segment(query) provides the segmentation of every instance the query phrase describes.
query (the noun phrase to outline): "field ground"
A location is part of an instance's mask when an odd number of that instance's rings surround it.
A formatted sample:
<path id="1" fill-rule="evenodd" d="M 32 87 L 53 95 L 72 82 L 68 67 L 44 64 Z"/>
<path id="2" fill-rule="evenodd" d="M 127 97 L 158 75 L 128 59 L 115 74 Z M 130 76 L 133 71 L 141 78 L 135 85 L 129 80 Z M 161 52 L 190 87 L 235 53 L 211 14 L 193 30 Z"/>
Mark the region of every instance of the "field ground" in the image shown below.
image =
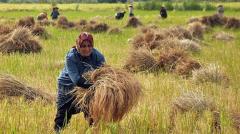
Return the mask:
<path id="1" fill-rule="evenodd" d="M 224 134 L 237 133 L 231 126 L 231 122 L 229 116 L 229 112 L 234 109 L 240 110 L 240 85 L 239 81 L 240 77 L 240 30 L 228 30 L 221 27 L 216 27 L 211 32 L 204 34 L 204 41 L 209 45 L 203 45 L 200 53 L 192 55 L 202 63 L 215 63 L 223 67 L 230 79 L 230 86 L 227 88 L 216 84 L 208 83 L 196 85 L 191 80 L 187 80 L 173 74 L 159 72 L 158 74 L 150 73 L 136 73 L 135 75 L 143 86 L 144 96 L 139 103 L 121 122 L 102 126 L 99 131 L 101 133 L 134 133 L 138 134 L 149 133 L 167 133 L 169 121 L 169 114 L 171 101 L 179 95 L 184 90 L 200 90 L 207 96 L 212 98 L 218 105 L 221 112 L 221 120 L 222 130 Z M 21 54 L 4 55 L 0 55 L 0 73 L 12 74 L 31 86 L 40 88 L 52 93 L 56 93 L 56 81 L 61 69 L 57 64 L 63 60 L 67 51 L 74 45 L 75 39 L 80 32 L 76 30 L 65 30 L 49 26 L 46 30 L 51 34 L 51 38 L 47 40 L 40 40 L 43 46 L 43 50 L 40 54 L 19 55 Z M 60 9 L 65 9 L 59 12 L 70 20 L 77 21 L 81 19 L 90 19 L 99 15 L 102 21 L 112 26 L 119 27 L 123 29 L 123 34 L 111 35 L 104 33 L 94 33 L 95 47 L 101 51 L 105 56 L 108 64 L 117 67 L 122 67 L 127 57 L 130 46 L 127 41 L 138 33 L 138 29 L 128 28 L 123 28 L 127 22 L 127 17 L 120 21 L 114 20 L 113 17 L 115 7 L 123 7 L 126 5 L 111 5 L 107 4 L 95 5 L 80 5 L 79 11 L 74 11 L 75 5 L 69 5 L 66 6 L 60 5 Z M 22 99 L 17 99 L 15 103 L 11 103 L 6 100 L 0 101 L 0 134 L 10 133 L 15 134 L 31 134 L 29 133 L 44 134 L 53 133 L 53 124 L 56 110 L 55 105 L 45 105 L 40 101 L 34 102 L 29 104 Z M 158 11 L 144 11 L 136 10 L 135 13 L 145 25 L 151 23 L 163 28 L 176 25 L 182 25 L 186 26 L 186 23 L 191 16 L 198 17 L 212 14 L 215 12 L 191 11 L 173 11 L 169 12 L 169 17 L 165 20 L 157 19 Z M 177 118 L 177 133 L 185 134 L 196 133 L 204 134 L 211 133 L 210 127 L 211 125 L 211 116 L 210 112 L 205 112 L 200 120 L 195 122 L 193 113 L 182 115 Z M 49 8 L 49 5 L 31 5 L 26 4 L 22 6 L 0 4 L 0 21 L 1 23 L 14 21 L 25 16 L 37 16 L 38 13 Z M 70 126 L 62 132 L 66 134 L 81 133 L 91 133 L 92 131 L 84 119 L 82 114 L 78 114 L 72 118 Z M 214 41 L 211 37 L 213 33 L 224 30 L 235 35 L 236 39 L 231 42 Z M 231 11 L 225 11 L 225 15 L 234 17 L 239 16 L 239 12 Z M 240 8 L 240 3 L 231 4 Z M 29 10 L 17 10 L 19 9 L 31 9 Z"/>

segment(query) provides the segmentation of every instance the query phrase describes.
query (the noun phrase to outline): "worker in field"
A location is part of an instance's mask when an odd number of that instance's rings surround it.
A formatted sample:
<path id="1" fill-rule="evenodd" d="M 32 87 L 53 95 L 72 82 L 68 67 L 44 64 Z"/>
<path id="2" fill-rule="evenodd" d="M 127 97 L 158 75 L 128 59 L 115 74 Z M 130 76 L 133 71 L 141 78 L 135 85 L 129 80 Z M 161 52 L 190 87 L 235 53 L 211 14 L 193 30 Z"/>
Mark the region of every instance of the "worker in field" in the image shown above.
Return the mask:
<path id="1" fill-rule="evenodd" d="M 130 5 L 129 8 L 129 17 L 130 17 L 134 16 L 133 9 L 133 5 Z"/>
<path id="2" fill-rule="evenodd" d="M 160 10 L 160 14 L 161 18 L 165 19 L 166 17 L 167 19 L 167 11 L 165 7 L 163 5 Z"/>
<path id="3" fill-rule="evenodd" d="M 224 8 L 223 5 L 218 5 L 217 10 L 217 12 L 219 16 L 223 17 L 224 12 Z"/>
<path id="4" fill-rule="evenodd" d="M 57 10 L 60 8 L 56 7 L 53 7 L 51 14 L 52 20 L 57 20 L 59 15 L 60 15 L 59 11 Z"/>
<path id="5" fill-rule="evenodd" d="M 117 12 L 115 15 L 115 19 L 120 20 L 121 18 L 122 20 L 126 12 L 124 11 L 119 11 L 121 12 Z"/>
<path id="6" fill-rule="evenodd" d="M 104 64 L 105 63 L 105 59 L 103 55 L 96 49 L 94 48 L 94 44 L 93 37 L 90 33 L 84 32 L 79 35 L 79 36 L 76 41 L 76 45 L 67 53 L 64 68 L 60 74 L 58 78 L 58 83 L 57 104 L 57 111 L 55 119 L 55 123 L 54 128 L 56 133 L 60 133 L 60 132 L 69 122 L 73 114 L 76 114 L 82 111 L 78 108 L 74 106 L 73 102 L 75 99 L 73 95 L 71 93 L 76 86 L 87 89 L 91 86 L 92 86 L 82 75 L 87 72 L 98 68 Z"/>
<path id="7" fill-rule="evenodd" d="M 134 16 L 133 9 L 133 4 L 134 0 L 129 0 L 130 4 L 129 9 L 129 17 L 130 17 Z"/>

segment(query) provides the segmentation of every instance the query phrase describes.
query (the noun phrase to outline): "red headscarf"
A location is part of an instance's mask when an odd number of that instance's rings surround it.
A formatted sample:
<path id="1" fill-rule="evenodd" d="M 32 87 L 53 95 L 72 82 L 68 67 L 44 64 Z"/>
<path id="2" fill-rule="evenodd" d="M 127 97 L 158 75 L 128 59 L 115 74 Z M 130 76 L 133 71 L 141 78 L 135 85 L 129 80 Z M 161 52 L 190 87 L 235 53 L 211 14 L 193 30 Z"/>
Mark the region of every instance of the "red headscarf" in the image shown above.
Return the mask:
<path id="1" fill-rule="evenodd" d="M 93 41 L 93 37 L 90 33 L 84 32 L 82 32 L 79 36 L 77 40 L 77 44 L 80 45 L 81 45 L 83 41 L 89 41 L 89 42 L 93 47 L 94 42 Z"/>

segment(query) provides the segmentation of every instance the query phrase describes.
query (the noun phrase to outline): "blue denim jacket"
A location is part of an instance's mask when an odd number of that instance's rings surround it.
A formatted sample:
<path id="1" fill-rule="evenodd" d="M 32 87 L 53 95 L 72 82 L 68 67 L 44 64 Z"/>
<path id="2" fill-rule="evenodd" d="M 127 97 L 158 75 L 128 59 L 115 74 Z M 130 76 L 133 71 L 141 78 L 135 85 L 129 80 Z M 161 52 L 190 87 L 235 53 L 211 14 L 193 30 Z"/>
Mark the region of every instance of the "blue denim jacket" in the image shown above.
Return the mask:
<path id="1" fill-rule="evenodd" d="M 58 84 L 61 85 L 70 87 L 79 86 L 85 88 L 89 88 L 87 87 L 92 86 L 88 83 L 86 83 L 86 81 L 82 76 L 85 72 L 96 69 L 102 65 L 104 64 L 105 60 L 104 56 L 98 51 L 97 50 L 93 48 L 93 50 L 90 56 L 88 57 L 82 57 L 75 47 L 73 48 L 67 53 L 64 68 L 58 78 Z"/>

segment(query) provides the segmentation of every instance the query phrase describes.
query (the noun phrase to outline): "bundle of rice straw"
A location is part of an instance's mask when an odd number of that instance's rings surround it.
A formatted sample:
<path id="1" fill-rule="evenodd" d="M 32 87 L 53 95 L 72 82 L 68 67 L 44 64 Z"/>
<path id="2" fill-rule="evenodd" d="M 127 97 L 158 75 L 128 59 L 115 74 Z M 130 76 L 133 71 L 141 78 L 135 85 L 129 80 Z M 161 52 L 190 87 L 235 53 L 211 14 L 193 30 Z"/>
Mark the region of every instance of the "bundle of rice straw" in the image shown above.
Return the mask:
<path id="1" fill-rule="evenodd" d="M 179 39 L 175 38 L 172 38 L 168 37 L 167 38 L 160 40 L 162 41 L 157 41 L 155 45 L 155 48 L 161 50 L 165 50 L 167 51 L 169 49 L 180 49 L 184 50 L 185 48 L 182 47 L 182 44 L 181 44 Z"/>
<path id="2" fill-rule="evenodd" d="M 192 76 L 193 81 L 197 82 L 198 83 L 208 82 L 217 83 L 223 85 L 227 87 L 229 83 L 229 79 L 226 75 L 221 69 L 219 65 L 213 64 L 211 64 L 198 70 L 194 70 L 193 73 L 193 78 Z"/>
<path id="3" fill-rule="evenodd" d="M 144 37 L 143 35 L 144 41 L 142 42 L 138 42 L 140 43 L 139 45 L 135 44 L 132 45 L 136 45 L 133 47 L 135 48 L 142 45 L 143 46 L 147 48 L 152 50 L 153 49 L 157 48 L 159 45 L 160 47 L 161 41 L 157 40 L 155 31 L 153 30 L 149 30 L 148 32 L 144 33 Z M 134 40 L 133 44 L 134 43 L 137 43 L 137 41 L 142 41 L 140 40 Z M 133 38 L 136 39 L 138 38 Z M 141 38 L 141 35 L 140 36 Z"/>
<path id="4" fill-rule="evenodd" d="M 89 31 L 94 32 L 106 32 L 109 28 L 109 26 L 105 23 L 98 23 L 100 22 L 90 25 L 90 27 Z"/>
<path id="5" fill-rule="evenodd" d="M 86 26 L 90 24 L 89 22 L 88 24 L 88 21 L 84 19 L 80 19 L 80 21 L 76 22 L 76 29 L 82 31 L 86 31 L 90 28 L 87 28 L 90 26 Z"/>
<path id="6" fill-rule="evenodd" d="M 155 35 L 154 31 L 149 31 L 144 34 L 144 36 L 145 34 L 144 39 L 146 43 L 149 43 L 151 42 L 156 38 L 154 37 Z"/>
<path id="7" fill-rule="evenodd" d="M 86 78 L 94 84 L 90 87 L 86 93 L 75 91 L 76 97 L 77 97 L 76 101 L 78 105 L 81 109 L 84 109 L 85 115 L 88 115 L 88 120 L 91 124 L 95 125 L 101 120 L 105 122 L 111 122 L 120 121 L 137 103 L 141 94 L 142 94 L 141 87 L 140 83 L 130 74 L 122 70 L 109 67 L 104 66 L 94 71 L 88 73 L 88 78 Z"/>
<path id="8" fill-rule="evenodd" d="M 162 30 L 158 29 L 154 29 L 146 27 L 145 27 L 141 29 L 141 32 L 143 32 L 139 34 L 134 37 L 132 42 L 130 43 L 132 44 L 134 49 L 139 49 L 137 48 L 145 47 L 152 50 L 152 49 L 156 49 L 175 48 L 181 48 L 185 50 L 189 50 L 194 52 L 196 50 L 197 52 L 200 48 L 200 46 L 192 41 L 187 41 L 187 39 L 192 39 L 192 37 L 191 33 L 187 30 L 181 27 L 173 27 L 168 29 Z M 180 39 L 185 41 L 179 41 Z"/>
<path id="9" fill-rule="evenodd" d="M 44 92 L 39 89 L 36 89 L 26 85 L 21 82 L 14 77 L 13 76 L 0 74 L 0 99 L 5 99 L 13 97 L 23 97 L 27 100 L 32 101 L 37 99 L 38 98 L 39 98 L 49 103 L 53 103 L 55 99 L 55 96 L 48 93 Z"/>
<path id="10" fill-rule="evenodd" d="M 200 22 L 201 20 L 199 18 L 195 17 L 191 17 L 187 23 L 189 24 L 195 22 Z"/>
<path id="11" fill-rule="evenodd" d="M 88 24 L 86 20 L 86 23 L 85 20 L 82 20 L 82 22 L 77 23 L 77 29 L 81 31 L 97 32 L 105 32 L 109 30 L 107 29 L 111 28 L 105 23 L 94 21 L 96 20 L 89 21 L 89 22 Z"/>
<path id="12" fill-rule="evenodd" d="M 128 70 L 132 72 L 143 71 L 156 71 L 157 67 L 156 69 L 157 65 L 156 67 L 157 62 L 152 54 L 147 50 L 143 48 L 141 49 L 131 51 L 129 57 L 128 57 L 126 62 L 123 68 Z"/>
<path id="13" fill-rule="evenodd" d="M 230 41 L 234 39 L 235 37 L 232 35 L 228 33 L 226 33 L 222 31 L 220 32 L 215 33 L 212 37 L 218 40 L 226 41 Z"/>
<path id="14" fill-rule="evenodd" d="M 240 133 L 240 113 L 236 112 L 232 112 L 234 113 L 231 113 L 232 124 L 235 129 L 236 129 L 237 133 Z"/>
<path id="15" fill-rule="evenodd" d="M 169 28 L 164 31 L 164 34 L 169 37 L 173 38 L 184 39 L 192 39 L 192 35 L 191 35 L 190 31 L 189 31 L 186 29 L 180 26 L 176 26 Z"/>
<path id="16" fill-rule="evenodd" d="M 187 54 L 182 50 L 178 49 L 170 49 L 166 51 L 162 51 L 162 53 L 160 55 L 158 61 L 157 59 L 157 64 L 163 71 L 170 72 L 174 71 L 176 69 L 176 65 L 183 60 L 185 60 L 187 58 Z"/>
<path id="17" fill-rule="evenodd" d="M 215 14 L 211 16 L 203 16 L 201 19 L 201 23 L 205 24 L 206 25 L 214 27 L 213 26 L 221 25 L 225 25 L 228 19 L 227 17 L 221 17 L 220 15 L 216 14 Z"/>
<path id="18" fill-rule="evenodd" d="M 134 37 L 131 43 L 134 49 L 137 49 L 143 47 L 153 50 L 152 49 L 158 48 L 161 44 L 165 44 L 161 42 L 163 41 L 162 40 L 166 37 L 162 34 L 164 33 L 161 33 L 150 28 L 145 27 L 141 29 L 142 33 L 139 34 Z"/>
<path id="19" fill-rule="evenodd" d="M 240 20 L 236 18 L 233 17 L 228 19 L 226 24 L 225 27 L 227 28 L 231 28 L 235 29 L 240 28 Z"/>
<path id="20" fill-rule="evenodd" d="M 48 39 L 49 37 L 49 35 L 45 28 L 38 25 L 36 25 L 32 30 L 32 34 L 36 36 L 39 36 L 44 39 Z"/>
<path id="21" fill-rule="evenodd" d="M 76 24 L 78 25 L 87 25 L 88 24 L 87 20 L 82 19 L 79 21 L 80 22 Z"/>
<path id="22" fill-rule="evenodd" d="M 212 111 L 216 108 L 214 103 L 208 98 L 204 96 L 201 92 L 193 91 L 189 91 L 187 92 L 183 92 L 181 96 L 177 97 L 172 103 L 175 108 L 182 113 L 190 111 L 193 111 L 201 113 L 206 110 L 208 109 Z"/>
<path id="23" fill-rule="evenodd" d="M 36 38 L 35 39 L 31 33 L 31 31 L 27 28 L 21 27 L 19 27 L 17 28 L 6 36 L 6 38 L 0 42 L 0 52 L 4 53 L 5 54 L 16 52 L 23 53 L 33 53 L 40 52 L 42 49 L 41 45 L 39 43 Z"/>
<path id="24" fill-rule="evenodd" d="M 128 20 L 126 27 L 134 27 L 135 28 L 142 25 L 142 24 L 139 20 L 138 18 L 134 17 L 130 17 Z"/>
<path id="25" fill-rule="evenodd" d="M 29 16 L 24 18 L 23 18 L 18 21 L 17 25 L 23 27 L 27 27 L 31 28 L 35 25 L 35 21 L 33 17 Z"/>
<path id="26" fill-rule="evenodd" d="M 170 121 L 169 132 L 172 133 L 173 133 L 176 126 L 176 121 L 177 115 L 179 112 L 182 113 L 190 112 L 191 111 L 196 113 L 197 114 L 197 118 L 196 119 L 200 118 L 200 117 L 204 111 L 209 110 L 213 113 L 212 129 L 212 131 L 221 132 L 220 119 L 220 115 L 218 111 L 214 102 L 210 99 L 205 96 L 200 92 L 193 91 L 189 91 L 187 92 L 183 92 L 181 96 L 177 97 L 172 103 L 172 107 L 170 114 Z"/>
<path id="27" fill-rule="evenodd" d="M 3 24 L 5 25 L 1 24 L 0 25 L 0 35 L 5 35 L 13 31 L 14 27 L 14 26 L 7 25 Z"/>
<path id="28" fill-rule="evenodd" d="M 58 19 L 57 24 L 58 27 L 66 29 L 75 27 L 75 24 L 72 22 L 68 21 L 68 19 L 64 16 L 62 16 Z"/>
<path id="29" fill-rule="evenodd" d="M 156 24 L 150 23 L 152 24 L 149 24 L 146 26 L 152 29 L 158 29 L 158 26 Z"/>
<path id="30" fill-rule="evenodd" d="M 45 12 L 40 13 L 37 17 L 37 20 L 40 21 L 44 20 L 48 20 L 47 13 Z"/>
<path id="31" fill-rule="evenodd" d="M 57 26 L 60 27 L 64 28 L 68 28 L 68 20 L 65 16 L 61 16 L 58 20 L 57 22 Z"/>
<path id="32" fill-rule="evenodd" d="M 176 73 L 187 77 L 192 75 L 192 71 L 197 69 L 201 68 L 201 64 L 198 62 L 192 59 L 188 58 L 188 59 L 183 60 L 176 65 L 175 73 L 176 71 Z"/>
<path id="33" fill-rule="evenodd" d="M 195 22 L 188 24 L 188 29 L 193 37 L 200 39 L 203 39 L 204 28 L 206 28 L 201 24 L 203 23 L 201 23 L 197 21 L 198 22 Z"/>
<path id="34" fill-rule="evenodd" d="M 159 28 L 157 26 L 153 25 L 146 25 L 148 26 L 143 26 L 140 28 L 140 32 L 143 33 L 151 32 L 156 30 Z"/>
<path id="35" fill-rule="evenodd" d="M 39 21 L 37 21 L 38 26 L 39 25 L 42 26 L 48 26 L 52 24 L 52 26 L 54 22 L 52 21 L 50 21 L 46 19 Z"/>
<path id="36" fill-rule="evenodd" d="M 144 38 L 144 34 L 139 34 L 133 38 L 131 42 L 131 44 L 134 46 L 132 47 L 136 49 L 141 47 L 144 46 L 145 42 Z"/>
<path id="37" fill-rule="evenodd" d="M 205 25 L 212 26 L 212 25 L 209 19 L 209 16 L 205 16 L 201 17 L 201 23 Z"/>
<path id="38" fill-rule="evenodd" d="M 92 19 L 92 20 L 89 21 L 89 24 L 94 24 L 99 23 L 97 21 Z"/>
<path id="39" fill-rule="evenodd" d="M 4 35 L 0 35 L 0 44 L 6 40 L 6 38 L 10 35 L 8 34 Z"/>
<path id="40" fill-rule="evenodd" d="M 120 28 L 114 27 L 116 28 L 111 28 L 108 30 L 108 34 L 117 34 L 122 33 L 122 30 Z"/>
<path id="41" fill-rule="evenodd" d="M 161 51 L 163 50 L 168 51 L 170 49 L 179 49 L 184 51 L 188 49 L 187 48 L 184 44 L 181 43 L 179 39 L 175 38 L 168 38 L 170 37 L 166 38 L 160 41 L 156 41 L 155 46 L 155 48 Z"/>
<path id="42" fill-rule="evenodd" d="M 184 40 L 180 40 L 181 48 L 183 48 L 185 50 L 193 52 L 199 52 L 201 50 L 201 46 L 199 44 L 192 40 L 186 39 L 182 39 Z"/>

